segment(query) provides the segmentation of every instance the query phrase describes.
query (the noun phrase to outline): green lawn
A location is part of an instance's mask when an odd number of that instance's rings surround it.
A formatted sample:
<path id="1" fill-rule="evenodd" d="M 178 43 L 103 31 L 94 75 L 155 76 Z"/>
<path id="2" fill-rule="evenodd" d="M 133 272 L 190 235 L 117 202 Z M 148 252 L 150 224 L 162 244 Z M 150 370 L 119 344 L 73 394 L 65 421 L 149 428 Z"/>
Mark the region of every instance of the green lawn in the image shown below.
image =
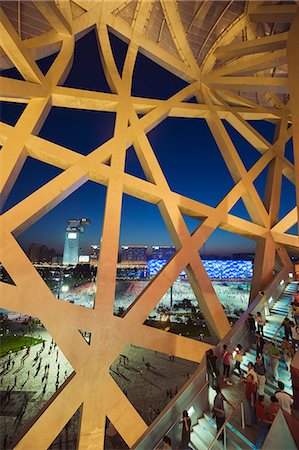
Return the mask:
<path id="1" fill-rule="evenodd" d="M 9 351 L 16 352 L 26 346 L 30 346 L 38 344 L 42 342 L 42 339 L 38 338 L 33 338 L 26 336 L 22 336 L 16 335 L 18 336 L 0 336 L 0 357 L 2 357 L 6 355 Z"/>
<path id="2" fill-rule="evenodd" d="M 181 334 L 182 336 L 193 337 L 199 337 L 200 334 L 203 334 L 205 336 L 210 336 L 209 331 L 207 327 L 203 327 L 191 325 L 186 325 L 182 323 L 173 323 L 162 321 L 146 320 L 145 323 L 147 325 L 167 331 L 176 334 Z"/>

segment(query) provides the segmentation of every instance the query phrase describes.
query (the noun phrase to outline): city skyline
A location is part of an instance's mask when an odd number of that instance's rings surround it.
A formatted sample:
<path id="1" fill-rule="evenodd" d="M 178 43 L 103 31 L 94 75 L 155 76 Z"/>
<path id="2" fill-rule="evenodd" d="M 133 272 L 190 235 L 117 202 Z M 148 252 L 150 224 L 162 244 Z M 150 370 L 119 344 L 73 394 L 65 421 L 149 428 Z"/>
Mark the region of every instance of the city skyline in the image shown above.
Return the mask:
<path id="1" fill-rule="evenodd" d="M 204 119 L 168 118 L 147 134 L 172 190 L 214 207 L 235 185 Z M 24 249 L 37 238 L 42 242 L 62 253 L 65 223 L 71 217 L 91 217 L 92 223 L 85 234 L 85 247 L 98 243 L 101 239 L 105 204 L 106 187 L 92 182 L 88 181 L 42 218 L 19 236 L 18 240 Z M 76 110 L 53 107 L 38 135 L 83 154 L 87 154 L 113 136 L 115 113 Z M 173 245 L 157 205 L 147 203 L 124 194 L 120 239 L 119 246 L 126 243 L 142 245 Z M 133 80 L 132 92 L 135 96 L 158 98 L 167 98 L 185 86 L 186 82 L 178 78 L 142 55 L 138 54 Z M 110 92 L 102 68 L 96 71 L 88 70 L 93 59 L 99 57 L 94 30 L 76 43 L 74 65 L 63 86 L 78 87 L 97 91 Z M 3 212 L 58 175 L 61 170 L 28 157 L 5 205 Z M 202 252 L 223 255 L 239 252 L 255 252 L 255 242 L 217 229 L 206 243 Z M 261 156 L 243 137 L 224 122 L 248 169 Z M 295 188 L 283 177 L 284 187 L 280 210 L 280 218 L 295 206 Z M 13 125 L 24 109 L 24 105 L 2 102 L 1 120 Z M 127 152 L 126 172 L 140 178 L 146 178 L 132 146 Z M 127 45 L 111 34 L 112 45 L 118 67 L 122 67 Z M 273 140 L 274 123 L 254 121 L 250 124 L 269 140 Z M 247 220 L 251 220 L 241 199 L 233 208 L 230 213 Z M 254 183 L 259 193 L 263 193 L 265 187 L 267 167 Z M 46 72 L 53 58 L 53 55 L 38 62 L 42 71 Z M 185 217 L 186 222 L 191 232 L 199 225 L 200 221 Z M 293 162 L 292 141 L 287 144 L 286 156 Z M 203 162 L 211 170 L 203 171 L 199 170 Z M 172 154 L 182 154 L 182 159 L 172 158 Z M 12 68 L 3 74 L 14 76 Z M 79 60 L 84 70 L 80 69 Z M 213 177 L 209 176 L 212 168 Z"/>

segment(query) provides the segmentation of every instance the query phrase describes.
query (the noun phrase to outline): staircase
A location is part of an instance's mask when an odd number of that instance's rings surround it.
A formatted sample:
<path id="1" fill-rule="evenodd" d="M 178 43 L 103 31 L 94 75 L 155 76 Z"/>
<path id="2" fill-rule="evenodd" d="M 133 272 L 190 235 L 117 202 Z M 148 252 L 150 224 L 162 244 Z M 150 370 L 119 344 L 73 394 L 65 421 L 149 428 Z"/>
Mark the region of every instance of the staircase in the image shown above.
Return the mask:
<path id="1" fill-rule="evenodd" d="M 275 302 L 270 310 L 271 314 L 271 322 L 266 323 L 264 330 L 264 336 L 267 340 L 271 340 L 285 317 L 289 315 L 291 310 L 290 305 L 293 295 L 297 290 L 298 282 L 292 282 L 286 286 L 284 291 L 276 302 Z M 206 412 L 197 422 L 192 429 L 189 446 L 196 450 L 207 450 L 211 444 L 216 434 L 216 425 L 215 420 L 211 417 L 210 412 Z M 235 428 L 231 423 L 227 423 L 227 449 L 233 450 L 250 449 L 254 449 L 255 445 L 243 434 L 238 430 L 242 427 Z M 292 387 L 290 381 L 290 373 L 287 371 L 284 363 L 279 362 L 279 379 L 284 382 L 286 391 L 292 395 Z M 248 362 L 255 362 L 256 353 L 254 348 L 250 348 L 245 354 L 241 366 L 244 372 L 247 372 L 247 368 Z M 272 395 L 277 389 L 276 383 L 268 379 L 265 389 L 266 394 Z M 283 328 L 276 336 L 278 348 L 280 348 L 281 343 L 284 333 Z M 223 449 L 224 447 L 220 441 L 216 441 L 213 448 L 218 449 Z M 269 358 L 267 355 L 265 363 L 269 364 Z"/>
<path id="2" fill-rule="evenodd" d="M 216 434 L 216 424 L 215 420 L 211 417 L 209 413 L 204 413 L 203 417 L 198 419 L 197 423 L 192 429 L 190 441 L 189 445 L 195 450 L 207 450 L 211 444 Z M 230 450 L 254 449 L 255 447 L 253 443 L 230 423 L 227 423 L 227 444 L 226 448 Z M 213 446 L 213 449 L 224 449 L 224 446 L 221 441 L 216 441 Z"/>
<path id="3" fill-rule="evenodd" d="M 286 287 L 284 291 L 279 298 L 270 309 L 271 317 L 271 321 L 267 322 L 264 328 L 264 338 L 269 341 L 272 340 L 275 334 L 285 317 L 289 316 L 291 319 L 291 309 L 290 304 L 293 300 L 293 295 L 297 290 L 298 282 L 291 282 Z M 278 367 L 279 381 L 282 381 L 285 385 L 285 391 L 293 396 L 290 374 L 284 362 L 280 361 Z M 253 346 L 245 353 L 241 367 L 246 374 L 247 370 L 247 366 L 249 362 L 255 363 L 256 352 Z M 278 390 L 277 381 L 272 381 L 271 376 L 268 376 L 265 388 L 265 393 L 271 396 Z M 284 333 L 284 329 L 281 329 L 276 336 L 276 344 L 279 350 L 281 348 L 281 344 Z M 271 374 L 270 361 L 269 356 L 265 356 L 266 368 L 269 375 Z M 234 370 L 233 374 L 239 376 Z"/>

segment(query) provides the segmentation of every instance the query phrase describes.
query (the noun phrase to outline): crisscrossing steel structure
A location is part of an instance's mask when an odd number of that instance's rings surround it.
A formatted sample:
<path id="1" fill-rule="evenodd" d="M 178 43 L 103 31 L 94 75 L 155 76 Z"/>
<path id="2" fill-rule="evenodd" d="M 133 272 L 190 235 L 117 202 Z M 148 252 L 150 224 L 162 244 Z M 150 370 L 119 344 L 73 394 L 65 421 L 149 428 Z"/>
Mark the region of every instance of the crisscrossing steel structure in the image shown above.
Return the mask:
<path id="1" fill-rule="evenodd" d="M 16 286 L 0 283 L 0 307 L 39 317 L 76 372 L 21 439 L 15 448 L 30 448 L 32 442 L 40 449 L 48 447 L 78 408 L 82 405 L 79 441 L 79 449 L 103 447 L 106 415 L 131 447 L 148 427 L 109 375 L 109 367 L 125 345 L 131 343 L 199 362 L 210 345 L 146 327 L 144 321 L 184 268 L 212 334 L 221 340 L 229 330 L 230 326 L 202 264 L 198 251 L 217 227 L 258 241 L 251 298 L 270 281 L 276 259 L 284 266 L 292 267 L 285 247 L 299 250 L 298 236 L 286 233 L 298 220 L 298 206 L 278 221 L 281 186 L 283 175 L 295 184 L 298 198 L 299 93 L 296 78 L 299 68 L 297 48 L 299 21 L 296 5 L 269 5 L 247 4 L 243 13 L 218 36 L 199 66 L 180 17 L 179 2 L 171 1 L 59 1 L 32 2 L 48 23 L 50 31 L 23 41 L 10 20 L 2 8 L 0 42 L 3 52 L 1 59 L 7 63 L 6 55 L 23 76 L 24 81 L 0 77 L 1 100 L 28 104 L 15 126 L 0 123 L 1 202 L 5 201 L 25 161 L 28 156 L 60 168 L 63 172 L 1 216 L 0 259 Z M 93 310 L 59 301 L 52 294 L 16 241 L 16 236 L 89 180 L 107 186 L 106 201 L 95 305 Z M 169 116 L 196 118 L 206 120 L 235 183 L 231 190 L 215 208 L 171 191 L 146 134 L 163 120 Z M 175 255 L 121 318 L 113 315 L 120 223 L 123 193 L 157 204 L 177 249 Z M 116 112 L 116 119 L 113 138 L 85 156 L 38 137 L 38 132 L 52 106 Z M 68 88 L 61 86 L 71 67 L 75 40 L 92 27 L 96 30 L 102 62 L 112 94 Z M 188 86 L 166 100 L 133 97 L 131 93 L 132 77 L 138 50 L 189 82 Z M 227 121 L 247 139 L 261 155 L 257 162 L 247 171 L 222 121 Z M 128 42 L 128 49 L 122 74 L 118 72 L 109 42 L 108 27 Z M 295 23 L 290 31 L 256 37 L 256 26 L 270 16 L 274 23 Z M 148 181 L 125 173 L 126 150 L 133 145 Z M 272 120 L 276 125 L 274 141 L 269 143 L 247 120 Z M 146 32 L 153 9 L 158 3 L 164 18 L 155 42 Z M 44 77 L 34 59 L 48 54 L 52 49 L 59 49 L 57 57 Z M 253 182 L 269 164 L 265 198 L 261 199 Z M 229 212 L 241 197 L 252 220 L 237 218 Z M 201 224 L 191 236 L 182 214 L 201 219 Z M 285 144 L 294 136 L 294 165 L 284 156 Z M 169 50 L 159 44 L 164 31 L 168 30 Z M 87 344 L 78 330 L 85 330 L 92 333 L 91 345 Z M 129 20 L 124 20 L 124 10 L 131 14 Z M 191 24 L 198 20 L 199 14 L 196 10 Z M 197 103 L 186 102 L 192 96 L 196 97 Z M 233 2 L 229 2 L 219 21 Z"/>

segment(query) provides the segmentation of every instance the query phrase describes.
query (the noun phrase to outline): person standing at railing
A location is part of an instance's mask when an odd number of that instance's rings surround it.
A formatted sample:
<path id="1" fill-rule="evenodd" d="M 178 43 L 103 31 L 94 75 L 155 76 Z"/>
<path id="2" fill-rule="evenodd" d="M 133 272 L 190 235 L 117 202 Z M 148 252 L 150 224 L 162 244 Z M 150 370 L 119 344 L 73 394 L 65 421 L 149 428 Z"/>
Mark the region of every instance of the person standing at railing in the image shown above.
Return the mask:
<path id="1" fill-rule="evenodd" d="M 182 426 L 182 435 L 181 446 L 181 450 L 185 450 L 189 449 L 189 448 L 188 444 L 190 440 L 191 428 L 191 420 L 186 410 L 184 410 L 183 413 L 182 422 L 181 420 Z"/>
<path id="2" fill-rule="evenodd" d="M 255 445 L 256 449 L 260 449 L 262 446 L 264 442 L 271 424 L 272 422 L 266 413 L 265 402 L 264 396 L 260 394 L 256 403 L 256 416 L 258 423 L 258 433 Z"/>
<path id="3" fill-rule="evenodd" d="M 269 344 L 267 352 L 270 358 L 270 365 L 274 379 L 278 381 L 279 376 L 278 373 L 278 369 L 279 361 L 281 356 L 279 351 L 275 346 L 274 342 L 270 341 Z"/>
<path id="4" fill-rule="evenodd" d="M 224 401 L 225 401 L 232 407 L 230 408 L 234 408 L 234 405 L 228 401 L 222 393 L 220 387 L 218 387 L 216 391 L 216 395 L 214 399 L 213 414 L 216 420 L 217 432 L 220 430 L 223 425 L 225 421 L 225 416 Z M 223 431 L 218 438 L 223 442 L 224 440 L 224 436 Z"/>
<path id="5" fill-rule="evenodd" d="M 217 366 L 217 357 L 214 353 L 212 349 L 209 349 L 206 353 L 206 365 L 208 377 L 209 385 L 212 389 L 216 390 L 216 389 L 219 385 L 218 377 L 219 375 L 219 370 Z"/>
<path id="6" fill-rule="evenodd" d="M 247 321 L 249 327 L 250 337 L 250 342 L 252 345 L 255 341 L 256 327 L 255 320 L 252 314 L 249 314 Z"/>
<path id="7" fill-rule="evenodd" d="M 223 351 L 222 349 L 221 355 L 223 362 L 223 381 L 226 381 L 228 385 L 232 385 L 232 384 L 229 379 L 230 373 L 230 363 L 232 359 L 232 354 L 228 349 L 226 344 L 223 345 Z"/>
<path id="8" fill-rule="evenodd" d="M 264 318 L 263 317 L 260 312 L 257 312 L 256 316 L 256 320 L 257 324 L 258 332 L 259 333 L 262 335 L 263 335 L 263 329 L 266 322 Z"/>
<path id="9" fill-rule="evenodd" d="M 256 385 L 253 381 L 253 378 L 251 374 L 248 374 L 246 381 L 245 392 L 245 396 L 247 403 L 248 416 L 247 421 L 247 425 L 248 427 L 252 427 L 256 420 L 255 413 L 255 407 L 256 389 Z"/>

